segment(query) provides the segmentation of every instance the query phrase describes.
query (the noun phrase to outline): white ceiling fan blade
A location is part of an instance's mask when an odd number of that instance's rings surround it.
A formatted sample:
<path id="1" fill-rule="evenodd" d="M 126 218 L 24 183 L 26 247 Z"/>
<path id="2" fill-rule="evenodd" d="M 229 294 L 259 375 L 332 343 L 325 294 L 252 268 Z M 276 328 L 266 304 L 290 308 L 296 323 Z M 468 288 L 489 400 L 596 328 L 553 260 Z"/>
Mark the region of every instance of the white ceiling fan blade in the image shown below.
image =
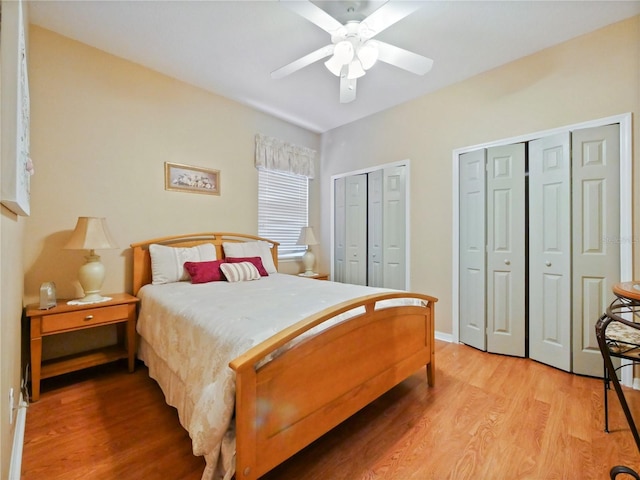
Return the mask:
<path id="1" fill-rule="evenodd" d="M 311 64 L 323 59 L 333 54 L 334 45 L 327 45 L 316 50 L 272 72 L 271 75 L 272 79 L 279 79 L 284 77 Z"/>
<path id="2" fill-rule="evenodd" d="M 367 29 L 362 32 L 362 36 L 366 39 L 371 38 L 379 33 L 422 7 L 422 2 L 413 1 L 411 2 L 400 2 L 388 1 L 360 23 L 366 25 Z"/>
<path id="3" fill-rule="evenodd" d="M 356 79 L 349 79 L 344 70 L 340 78 L 340 103 L 348 103 L 354 101 L 356 97 Z M 348 68 L 346 65 L 344 68 Z"/>
<path id="4" fill-rule="evenodd" d="M 343 27 L 341 23 L 319 7 L 307 0 L 297 0 L 295 1 L 282 1 L 281 3 L 285 6 L 319 27 L 328 33 L 332 34 Z"/>
<path id="5" fill-rule="evenodd" d="M 433 60 L 415 53 L 403 49 L 387 43 L 376 40 L 376 45 L 378 49 L 378 60 L 411 72 L 418 75 L 424 75 L 432 68 Z"/>

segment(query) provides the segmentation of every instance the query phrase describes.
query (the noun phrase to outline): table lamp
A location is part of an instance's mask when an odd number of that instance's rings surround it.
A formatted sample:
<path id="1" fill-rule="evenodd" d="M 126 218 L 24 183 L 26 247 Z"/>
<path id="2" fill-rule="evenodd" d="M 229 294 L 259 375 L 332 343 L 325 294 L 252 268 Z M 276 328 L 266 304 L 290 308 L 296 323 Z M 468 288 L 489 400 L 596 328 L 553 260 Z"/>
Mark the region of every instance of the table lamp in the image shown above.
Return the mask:
<path id="1" fill-rule="evenodd" d="M 312 227 L 302 227 L 299 238 L 297 244 L 300 245 L 305 245 L 308 247 L 312 245 L 317 245 L 318 243 L 315 237 Z M 302 258 L 303 265 L 305 269 L 303 276 L 314 276 L 313 268 L 315 261 L 315 256 L 309 247 L 307 249 Z"/>
<path id="2" fill-rule="evenodd" d="M 82 304 L 91 303 L 96 303 L 108 300 L 108 298 L 100 296 L 100 292 L 105 276 L 105 268 L 100 260 L 100 256 L 95 254 L 95 249 L 108 249 L 117 248 L 117 245 L 111 236 L 107 227 L 105 218 L 89 217 L 79 217 L 75 228 L 69 240 L 64 248 L 69 249 L 89 250 L 89 254 L 86 258 L 86 262 L 80 269 L 78 275 L 79 282 L 84 292 L 84 297 L 73 302 Z"/>

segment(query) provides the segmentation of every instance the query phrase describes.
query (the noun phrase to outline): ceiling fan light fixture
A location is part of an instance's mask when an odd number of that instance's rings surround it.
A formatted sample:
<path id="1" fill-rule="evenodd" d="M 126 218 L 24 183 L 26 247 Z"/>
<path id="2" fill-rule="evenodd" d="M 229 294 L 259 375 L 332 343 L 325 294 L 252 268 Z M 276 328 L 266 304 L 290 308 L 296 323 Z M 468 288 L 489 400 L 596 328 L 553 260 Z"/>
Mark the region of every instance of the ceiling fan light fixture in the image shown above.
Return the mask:
<path id="1" fill-rule="evenodd" d="M 343 66 L 348 64 L 354 59 L 354 48 L 350 41 L 340 41 L 335 45 L 333 55 L 330 59 L 325 62 L 325 65 L 334 75 L 339 76 Z"/>
<path id="2" fill-rule="evenodd" d="M 338 61 L 334 55 L 328 60 L 324 63 L 327 68 L 330 72 L 336 76 L 340 76 L 342 70 L 343 64 Z"/>
<path id="3" fill-rule="evenodd" d="M 356 79 L 361 77 L 366 74 L 365 70 L 362 68 L 361 63 L 358 59 L 355 59 L 349 63 L 347 78 L 350 79 Z"/>
<path id="4" fill-rule="evenodd" d="M 351 42 L 344 40 L 339 42 L 335 45 L 334 52 L 334 57 L 343 65 L 348 64 L 354 57 L 354 48 Z"/>
<path id="5" fill-rule="evenodd" d="M 357 56 L 361 63 L 363 69 L 366 70 L 370 69 L 376 62 L 378 58 L 378 49 L 375 43 L 376 42 L 368 41 L 358 48 L 357 52 Z"/>

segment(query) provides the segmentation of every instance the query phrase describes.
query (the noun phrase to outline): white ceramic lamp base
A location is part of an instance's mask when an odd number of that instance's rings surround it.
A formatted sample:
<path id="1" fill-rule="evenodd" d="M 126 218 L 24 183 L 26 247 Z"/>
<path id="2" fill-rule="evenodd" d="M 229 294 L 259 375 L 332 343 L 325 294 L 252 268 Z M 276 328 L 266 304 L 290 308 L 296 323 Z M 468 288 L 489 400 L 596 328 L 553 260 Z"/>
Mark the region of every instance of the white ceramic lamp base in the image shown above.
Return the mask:
<path id="1" fill-rule="evenodd" d="M 304 274 L 306 276 L 314 276 L 313 268 L 315 261 L 315 255 L 308 249 L 305 253 L 302 258 L 302 262 L 305 269 Z"/>
<path id="2" fill-rule="evenodd" d="M 85 295 L 83 298 L 75 300 L 75 303 L 96 303 L 108 300 L 108 298 L 101 296 L 100 292 L 105 276 L 105 267 L 100 261 L 100 256 L 95 254 L 93 251 L 86 257 L 87 262 L 79 269 L 78 279 Z"/>

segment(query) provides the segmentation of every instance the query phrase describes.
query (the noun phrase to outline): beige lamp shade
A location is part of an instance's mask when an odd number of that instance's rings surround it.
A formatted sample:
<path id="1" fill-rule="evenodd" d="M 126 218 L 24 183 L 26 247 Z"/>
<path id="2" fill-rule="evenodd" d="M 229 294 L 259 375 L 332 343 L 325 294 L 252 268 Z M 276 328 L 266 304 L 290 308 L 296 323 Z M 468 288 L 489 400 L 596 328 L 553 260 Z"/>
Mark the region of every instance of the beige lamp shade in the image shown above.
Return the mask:
<path id="1" fill-rule="evenodd" d="M 311 245 L 317 245 L 318 243 L 315 237 L 312 227 L 302 227 L 299 238 L 297 244 L 310 246 Z M 309 247 L 302 257 L 302 262 L 305 270 L 302 275 L 307 276 L 314 276 L 313 268 L 315 261 L 315 256 Z"/>
<path id="2" fill-rule="evenodd" d="M 96 303 L 108 300 L 109 299 L 100 295 L 100 290 L 104 281 L 105 275 L 105 269 L 100 260 L 100 256 L 95 254 L 94 250 L 99 249 L 108 249 L 117 248 L 117 245 L 111 236 L 108 229 L 104 218 L 92 217 L 79 217 L 73 233 L 64 248 L 68 249 L 89 250 L 89 255 L 85 257 L 87 262 L 80 268 L 78 275 L 78 280 L 84 291 L 84 297 L 73 302 L 82 304 L 91 303 Z"/>
<path id="3" fill-rule="evenodd" d="M 64 248 L 67 249 L 93 250 L 98 249 L 106 249 L 117 248 L 117 244 L 113 239 L 107 227 L 105 218 L 91 217 L 79 217 L 75 228 L 71 237 Z"/>
<path id="4" fill-rule="evenodd" d="M 300 245 L 317 245 L 318 243 L 315 237 L 314 232 L 312 227 L 302 227 L 299 238 L 297 244 Z"/>

